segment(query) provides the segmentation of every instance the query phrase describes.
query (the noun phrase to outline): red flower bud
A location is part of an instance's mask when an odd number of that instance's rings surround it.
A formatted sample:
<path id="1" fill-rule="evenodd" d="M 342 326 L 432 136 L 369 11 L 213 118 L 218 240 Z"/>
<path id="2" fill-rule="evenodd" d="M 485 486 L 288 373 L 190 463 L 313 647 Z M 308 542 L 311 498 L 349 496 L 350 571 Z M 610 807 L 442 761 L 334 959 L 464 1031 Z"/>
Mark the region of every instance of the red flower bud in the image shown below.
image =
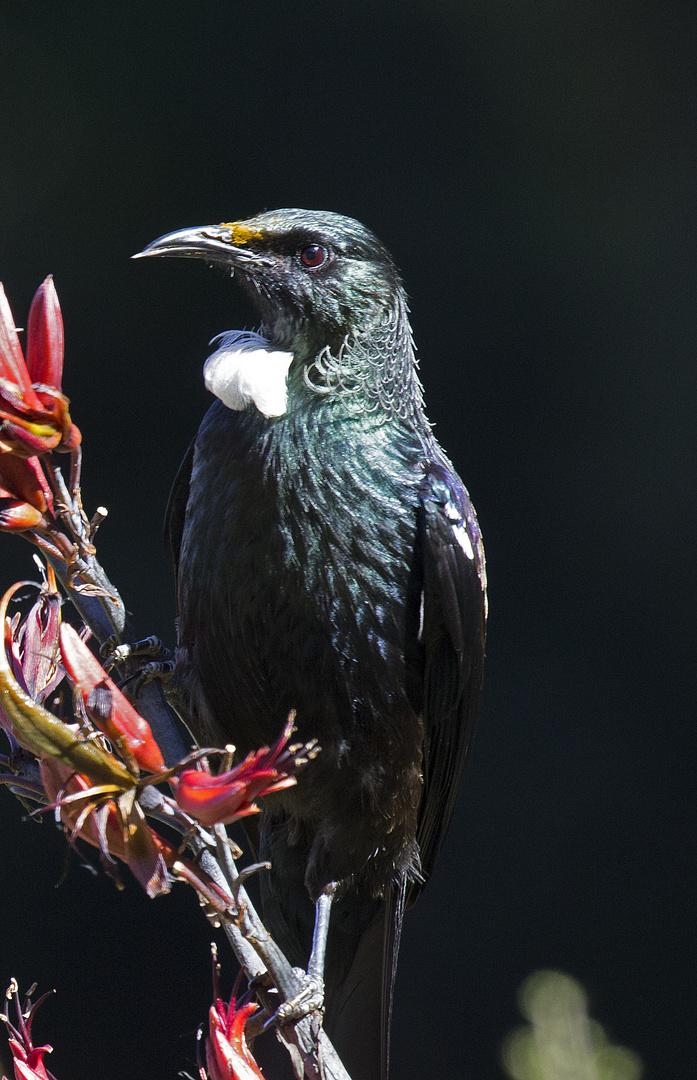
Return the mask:
<path id="1" fill-rule="evenodd" d="M 3 290 L 0 285 L 0 451 L 9 452 L 25 458 L 59 448 L 72 449 L 80 442 L 80 431 L 71 423 L 67 399 L 60 391 L 63 359 L 63 328 L 59 305 L 52 279 L 48 277 L 39 289 L 32 304 L 27 335 L 27 363 L 25 363 L 11 311 Z"/>
<path id="2" fill-rule="evenodd" d="M 16 385 L 29 408 L 41 408 L 41 404 L 31 386 L 31 380 L 25 364 L 12 313 L 3 288 L 0 283 L 0 378 L 8 380 Z"/>
<path id="3" fill-rule="evenodd" d="M 52 277 L 49 274 L 35 294 L 30 310 L 27 331 L 26 364 L 32 383 L 47 385 L 61 391 L 64 344 L 63 322 L 59 303 Z M 46 398 L 38 392 L 44 404 L 50 406 L 52 402 L 51 398 Z"/>
<path id="4" fill-rule="evenodd" d="M 28 504 L 17 500 L 0 499 L 0 530 L 7 532 L 21 532 L 42 527 L 46 527 L 48 523 L 40 512 Z"/>
<path id="5" fill-rule="evenodd" d="M 63 660 L 69 676 L 79 690 L 89 716 L 98 727 L 118 746 L 122 744 L 141 769 L 154 773 L 165 769 L 162 753 L 147 722 L 133 707 L 106 673 L 95 656 L 70 624 L 62 623 L 60 630 L 60 641 Z"/>
<path id="6" fill-rule="evenodd" d="M 36 457 L 20 458 L 8 453 L 1 453 L 0 458 L 0 498 L 14 498 L 28 503 L 43 513 L 53 509 L 53 499 L 51 490 L 38 458 Z"/>

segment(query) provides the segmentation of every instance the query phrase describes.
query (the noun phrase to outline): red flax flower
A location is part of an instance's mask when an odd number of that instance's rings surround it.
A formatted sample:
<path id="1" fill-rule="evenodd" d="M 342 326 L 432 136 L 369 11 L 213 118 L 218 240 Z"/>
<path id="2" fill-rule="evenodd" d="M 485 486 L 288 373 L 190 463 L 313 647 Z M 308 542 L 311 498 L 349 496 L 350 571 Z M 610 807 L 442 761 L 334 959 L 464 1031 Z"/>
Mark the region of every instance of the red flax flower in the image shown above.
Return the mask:
<path id="1" fill-rule="evenodd" d="M 73 627 L 63 622 L 60 628 L 60 639 L 62 659 L 69 677 L 81 695 L 88 716 L 118 748 L 125 760 L 133 759 L 136 766 L 145 771 L 154 773 L 164 771 L 165 767 L 161 751 L 146 720 L 137 712 L 106 673 L 97 659 Z"/>
<path id="2" fill-rule="evenodd" d="M 207 827 L 217 823 L 227 824 L 259 811 L 256 799 L 296 784 L 295 771 L 318 753 L 317 741 L 285 747 L 293 731 L 294 714 L 291 714 L 279 739 L 271 748 L 265 747 L 251 753 L 237 766 L 216 776 L 204 771 L 189 769 L 180 774 L 175 796 L 179 808 Z"/>
<path id="3" fill-rule="evenodd" d="M 253 1057 L 245 1039 L 244 1028 L 248 1019 L 259 1007 L 253 1001 L 236 1009 L 236 987 L 227 1006 L 221 998 L 219 991 L 219 968 L 215 946 L 213 952 L 213 967 L 214 1003 L 209 1010 L 209 1034 L 205 1044 L 206 1069 L 199 1065 L 199 1073 L 202 1079 L 215 1080 L 264 1080 L 263 1075 Z"/>
<path id="4" fill-rule="evenodd" d="M 62 675 L 58 663 L 58 609 L 55 605 L 55 580 L 48 583 L 48 597 L 40 598 L 47 610 L 32 610 L 26 620 L 20 621 L 6 619 L 7 604 L 22 582 L 10 588 L 0 602 L 0 627 L 4 627 L 4 641 L 0 642 L 0 719 L 9 736 L 38 759 L 44 788 L 48 796 L 63 801 L 61 791 L 73 778 L 80 804 L 78 819 L 70 825 L 78 834 L 86 820 L 103 806 L 108 808 L 97 821 L 106 838 L 105 815 L 113 806 L 122 837 L 119 854 L 125 850 L 125 859 L 151 896 L 169 889 L 164 861 L 137 800 L 136 776 L 97 740 L 86 738 L 79 726 L 65 723 L 44 707 L 41 700 Z M 101 834 L 88 829 L 90 842 L 100 844 Z M 103 849 L 108 848 L 108 840 L 104 839 Z"/>
<path id="5" fill-rule="evenodd" d="M 30 999 L 31 989 L 22 1008 L 20 1004 L 17 983 L 13 980 L 5 995 L 9 1003 L 14 996 L 17 1016 L 16 1027 L 6 1014 L 0 1017 L 7 1027 L 9 1044 L 13 1059 L 15 1080 L 56 1080 L 43 1063 L 43 1056 L 53 1050 L 49 1045 L 34 1047 L 32 1039 L 31 1028 L 36 1010 L 50 994 L 45 994 L 33 1005 Z"/>
<path id="6" fill-rule="evenodd" d="M 49 808 L 57 808 L 72 845 L 78 837 L 101 851 L 102 865 L 118 883 L 119 877 L 113 870 L 114 859 L 119 859 L 127 865 L 136 879 L 151 898 L 168 892 L 170 888 L 166 867 L 179 866 L 179 854 L 175 846 L 157 834 L 147 823 L 140 805 L 128 793 L 110 792 L 103 786 L 94 786 L 86 775 L 74 772 L 58 761 L 48 756 L 40 760 L 41 777 L 45 791 L 51 802 Z"/>
<path id="7" fill-rule="evenodd" d="M 14 532 L 46 528 L 53 515 L 53 497 L 38 456 L 55 449 L 68 451 L 78 446 L 81 438 L 79 430 L 70 420 L 68 400 L 61 392 L 63 357 L 63 323 L 55 288 L 49 275 L 36 293 L 30 310 L 25 361 L 9 305 L 0 284 L 0 530 Z"/>
<path id="8" fill-rule="evenodd" d="M 112 875 L 115 858 L 125 863 L 151 898 L 170 890 L 169 872 L 192 885 L 214 910 L 225 912 L 231 899 L 175 844 L 158 834 L 148 823 L 138 798 L 145 780 L 139 782 L 139 767 L 162 776 L 162 756 L 147 722 L 132 708 L 75 631 L 60 624 L 60 599 L 51 567 L 36 603 L 23 619 L 6 617 L 8 603 L 15 592 L 28 583 L 17 583 L 0 599 L 0 627 L 4 626 L 4 646 L 0 639 L 0 724 L 9 738 L 13 755 L 19 747 L 38 758 L 39 781 L 30 776 L 0 775 L 0 781 L 31 798 L 49 799 L 49 808 L 57 811 L 73 843 L 79 837 L 101 851 L 103 865 Z M 64 668 L 82 697 L 87 716 L 108 735 L 121 757 L 109 752 L 100 738 L 90 737 L 79 724 L 65 723 L 42 705 L 64 676 Z"/>
<path id="9" fill-rule="evenodd" d="M 169 892 L 170 884 L 166 871 L 170 870 L 177 879 L 185 881 L 195 889 L 211 909 L 221 913 L 229 911 L 230 899 L 197 863 L 183 854 L 176 844 L 162 836 L 146 822 L 138 802 L 123 798 L 103 797 L 105 790 L 94 786 L 86 775 L 77 773 L 51 757 L 44 757 L 39 763 L 44 790 L 50 801 L 50 808 L 57 809 L 72 845 L 77 837 L 100 850 L 102 866 L 119 885 L 119 879 L 113 868 L 115 858 L 126 864 L 150 898 Z"/>
<path id="10" fill-rule="evenodd" d="M 59 448 L 69 450 L 78 445 L 81 437 L 78 429 L 71 423 L 67 399 L 61 392 L 63 357 L 63 324 L 55 287 L 49 275 L 36 293 L 30 310 L 27 337 L 27 355 L 24 359 L 10 308 L 3 289 L 0 285 L 0 451 L 27 458 Z"/>

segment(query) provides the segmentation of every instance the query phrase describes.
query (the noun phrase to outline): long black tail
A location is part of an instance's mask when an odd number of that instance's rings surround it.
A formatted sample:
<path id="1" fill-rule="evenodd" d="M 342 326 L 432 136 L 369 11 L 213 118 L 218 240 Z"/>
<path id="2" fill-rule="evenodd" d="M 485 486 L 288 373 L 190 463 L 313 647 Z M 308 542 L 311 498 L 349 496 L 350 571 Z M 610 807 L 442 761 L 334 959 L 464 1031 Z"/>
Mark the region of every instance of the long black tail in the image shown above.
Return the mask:
<path id="1" fill-rule="evenodd" d="M 396 968 L 404 907 L 405 888 L 394 886 L 383 901 L 371 901 L 372 915 L 358 933 L 351 934 L 365 918 L 366 908 L 360 910 L 354 899 L 348 897 L 338 903 L 332 913 L 325 980 L 325 1028 L 352 1080 L 388 1080 L 390 1025 Z M 354 912 L 347 910 L 348 905 L 355 906 Z"/>
<path id="2" fill-rule="evenodd" d="M 396 967 L 406 895 L 406 884 L 393 884 L 383 899 L 375 899 L 368 893 L 350 891 L 332 904 L 325 962 L 325 1005 L 324 1026 L 352 1080 L 388 1080 L 390 1023 Z M 293 965 L 306 968 L 310 954 L 314 921 L 314 908 L 304 882 L 306 859 L 302 850 L 262 845 L 262 857 L 270 859 L 275 870 L 260 877 L 264 922 Z M 276 1068 L 270 1075 L 286 1075 Z"/>

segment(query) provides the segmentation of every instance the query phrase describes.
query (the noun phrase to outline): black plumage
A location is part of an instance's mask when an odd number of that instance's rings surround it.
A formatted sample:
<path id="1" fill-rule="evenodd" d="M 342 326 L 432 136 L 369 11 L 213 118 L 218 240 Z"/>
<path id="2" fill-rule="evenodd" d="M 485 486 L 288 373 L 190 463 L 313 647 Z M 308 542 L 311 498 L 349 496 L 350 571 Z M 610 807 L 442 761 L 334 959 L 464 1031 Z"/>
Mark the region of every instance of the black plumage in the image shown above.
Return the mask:
<path id="1" fill-rule="evenodd" d="M 325 973 L 327 1029 L 354 1080 L 378 1080 L 386 1076 L 389 1009 L 402 915 L 430 875 L 448 824 L 474 730 L 482 677 L 485 625 L 484 557 L 476 517 L 465 488 L 433 436 L 423 409 L 403 286 L 387 251 L 362 224 L 336 214 L 282 209 L 242 222 L 168 234 L 142 254 L 195 256 L 233 269 L 261 312 L 260 334 L 224 337 L 207 382 L 221 398 L 209 410 L 174 485 L 167 531 L 176 567 L 179 616 L 176 690 L 194 734 L 206 744 L 233 741 L 240 753 L 275 740 L 290 709 L 296 709 L 299 739 L 318 738 L 323 752 L 304 771 L 297 786 L 266 800 L 259 824 L 260 855 L 274 866 L 262 884 L 264 918 L 293 963 L 306 966 L 312 938 L 313 903 L 323 891 L 334 891 Z"/>

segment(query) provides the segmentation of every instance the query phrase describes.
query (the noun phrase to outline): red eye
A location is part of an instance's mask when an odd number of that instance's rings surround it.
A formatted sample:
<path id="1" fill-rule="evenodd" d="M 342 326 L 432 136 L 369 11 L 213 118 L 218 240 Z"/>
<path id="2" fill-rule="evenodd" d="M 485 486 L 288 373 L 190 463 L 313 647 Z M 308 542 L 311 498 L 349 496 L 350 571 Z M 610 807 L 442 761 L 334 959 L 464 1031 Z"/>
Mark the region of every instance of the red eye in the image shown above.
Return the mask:
<path id="1" fill-rule="evenodd" d="M 320 245 L 312 244 L 303 248 L 300 254 L 300 260 L 305 267 L 312 268 L 317 268 L 323 264 L 327 256 L 327 250 Z"/>

